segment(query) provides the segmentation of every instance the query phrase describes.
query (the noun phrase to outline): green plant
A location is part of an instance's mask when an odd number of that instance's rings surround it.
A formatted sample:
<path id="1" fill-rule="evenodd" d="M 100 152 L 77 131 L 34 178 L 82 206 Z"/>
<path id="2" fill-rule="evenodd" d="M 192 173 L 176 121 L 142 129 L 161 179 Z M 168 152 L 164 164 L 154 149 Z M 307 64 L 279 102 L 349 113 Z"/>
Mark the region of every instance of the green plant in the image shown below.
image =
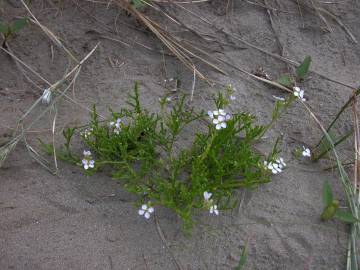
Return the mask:
<path id="1" fill-rule="evenodd" d="M 351 212 L 346 212 L 339 209 L 339 202 L 338 200 L 333 198 L 333 193 L 330 185 L 328 181 L 325 181 L 323 191 L 323 195 L 324 209 L 321 215 L 321 220 L 326 221 L 333 218 L 336 218 L 344 222 L 349 223 L 354 223 L 359 222 L 359 220 L 353 216 Z"/>
<path id="2" fill-rule="evenodd" d="M 311 62 L 311 58 L 310 56 L 306 56 L 302 63 L 297 67 L 295 74 L 285 74 L 280 77 L 276 82 L 286 87 L 292 87 L 294 86 L 296 82 L 300 82 L 304 80 L 308 73 L 310 68 Z"/>
<path id="3" fill-rule="evenodd" d="M 239 262 L 236 268 L 234 269 L 237 270 L 243 270 L 245 266 L 247 259 L 249 251 L 249 244 L 250 243 L 246 242 L 241 254 Z"/>
<path id="4" fill-rule="evenodd" d="M 4 37 L 3 45 L 1 46 L 5 46 L 6 42 L 16 33 L 20 31 L 27 23 L 28 19 L 26 18 L 16 19 L 13 23 L 4 23 L 0 21 L 0 33 L 2 33 Z"/>
<path id="5" fill-rule="evenodd" d="M 139 214 L 148 218 L 158 204 L 171 209 L 184 221 L 185 228 L 190 228 L 193 223 L 193 216 L 196 210 L 207 209 L 212 214 L 219 215 L 219 209 L 228 209 L 234 207 L 237 201 L 234 192 L 240 188 L 254 188 L 261 184 L 268 183 L 272 173 L 279 173 L 286 164 L 278 156 L 278 139 L 270 153 L 265 159 L 253 146 L 262 136 L 269 126 L 256 125 L 254 116 L 248 113 L 227 113 L 224 109 L 229 102 L 220 92 L 214 99 L 214 110 L 207 113 L 193 109 L 186 109 L 186 97 L 182 97 L 168 110 L 166 104 L 166 98 L 160 100 L 160 113 L 156 114 L 148 112 L 140 105 L 139 87 L 136 82 L 134 94 L 129 97 L 128 108 L 123 108 L 118 112 L 111 111 L 111 121 L 100 121 L 94 106 L 89 125 L 81 130 L 80 135 L 86 149 L 82 158 L 71 151 L 70 142 L 75 130 L 71 129 L 64 132 L 66 141 L 64 147 L 57 152 L 59 157 L 83 167 L 89 175 L 101 170 L 110 170 L 113 178 L 124 182 L 124 187 L 130 192 L 139 195 L 139 205 L 142 205 Z M 184 129 L 188 130 L 192 124 L 198 127 L 190 146 L 186 147 L 183 139 Z M 278 117 L 280 109 L 278 104 L 277 110 L 272 117 Z M 46 151 L 51 152 L 53 146 L 48 146 Z M 290 103 L 293 99 L 286 101 Z"/>

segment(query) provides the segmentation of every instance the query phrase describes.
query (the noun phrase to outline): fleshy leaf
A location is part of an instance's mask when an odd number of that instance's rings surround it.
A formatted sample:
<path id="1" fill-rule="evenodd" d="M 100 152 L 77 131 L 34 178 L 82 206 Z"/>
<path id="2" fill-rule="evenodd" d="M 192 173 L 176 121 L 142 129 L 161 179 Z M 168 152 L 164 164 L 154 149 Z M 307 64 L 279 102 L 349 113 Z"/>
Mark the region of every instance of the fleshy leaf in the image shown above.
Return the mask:
<path id="1" fill-rule="evenodd" d="M 236 270 L 240 270 L 244 269 L 245 264 L 247 260 L 248 252 L 248 244 L 247 242 L 243 249 L 240 259 L 239 263 L 236 268 Z"/>
<path id="2" fill-rule="evenodd" d="M 276 81 L 280 84 L 284 86 L 288 87 L 292 86 L 294 82 L 290 75 L 286 74 L 287 75 L 283 75 Z"/>
<path id="3" fill-rule="evenodd" d="M 7 34 L 9 30 L 9 28 L 5 23 L 1 22 L 0 23 L 0 33 Z"/>
<path id="4" fill-rule="evenodd" d="M 325 205 L 325 206 L 329 206 L 333 201 L 333 195 L 331 187 L 328 181 L 326 181 L 324 182 L 323 193 L 323 201 Z"/>
<path id="5" fill-rule="evenodd" d="M 335 218 L 336 218 L 344 222 L 349 223 L 355 223 L 360 221 L 360 220 L 353 216 L 351 212 L 346 212 L 339 210 L 337 210 L 335 214 Z"/>
<path id="6" fill-rule="evenodd" d="M 297 67 L 296 72 L 297 77 L 301 80 L 305 78 L 305 77 L 308 73 L 310 66 L 311 62 L 311 58 L 310 56 L 306 56 L 303 62 Z"/>
<path id="7" fill-rule="evenodd" d="M 16 20 L 12 25 L 11 30 L 14 34 L 15 33 L 21 30 L 27 23 L 27 18 L 23 18 Z"/>

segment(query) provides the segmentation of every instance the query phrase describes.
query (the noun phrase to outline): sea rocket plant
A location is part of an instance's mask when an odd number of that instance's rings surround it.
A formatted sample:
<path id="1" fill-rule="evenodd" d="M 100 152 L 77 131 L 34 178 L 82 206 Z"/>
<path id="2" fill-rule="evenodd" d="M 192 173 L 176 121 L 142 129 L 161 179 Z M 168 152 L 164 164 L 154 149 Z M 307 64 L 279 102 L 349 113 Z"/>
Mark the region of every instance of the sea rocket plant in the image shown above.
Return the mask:
<path id="1" fill-rule="evenodd" d="M 86 150 L 85 149 L 83 153 L 84 157 L 82 160 L 82 164 L 85 170 L 88 170 L 90 168 L 94 168 L 95 161 L 93 160 L 91 156 L 91 152 Z"/>
<path id="2" fill-rule="evenodd" d="M 149 203 L 147 204 L 143 204 L 139 210 L 138 209 L 138 213 L 140 216 L 144 216 L 147 219 L 149 219 L 151 215 L 151 213 L 155 212 L 154 211 L 154 208 L 149 205 Z"/>
<path id="3" fill-rule="evenodd" d="M 212 120 L 212 122 L 215 126 L 217 130 L 223 129 L 227 127 L 226 121 L 227 121 L 231 118 L 230 114 L 227 114 L 225 110 L 221 109 L 213 111 L 208 111 L 208 114 L 209 116 Z"/>
<path id="4" fill-rule="evenodd" d="M 184 229 L 189 229 L 194 225 L 193 217 L 200 208 L 212 216 L 220 216 L 220 211 L 234 207 L 237 200 L 233 192 L 242 188 L 251 188 L 270 182 L 272 174 L 279 174 L 287 164 L 279 156 L 278 139 L 269 154 L 263 154 L 255 150 L 254 145 L 265 133 L 270 125 L 277 119 L 285 107 L 295 100 L 295 96 L 289 98 L 274 110 L 272 121 L 269 125 L 257 124 L 255 115 L 228 109 L 233 92 L 215 95 L 213 109 L 206 114 L 195 107 L 188 108 L 185 96 L 174 98 L 169 106 L 164 106 L 166 97 L 160 101 L 160 113 L 150 113 L 141 104 L 137 84 L 134 93 L 129 95 L 128 106 L 117 112 L 111 111 L 111 118 L 104 121 L 100 120 L 95 105 L 88 124 L 82 128 L 81 138 L 85 151 L 79 155 L 72 151 L 70 140 L 76 128 L 69 128 L 64 134 L 66 141 L 63 148 L 59 149 L 59 157 L 83 167 L 85 174 L 90 175 L 98 171 L 107 171 L 114 179 L 123 181 L 126 190 L 137 195 L 140 202 L 134 213 L 147 220 L 155 213 L 154 205 L 161 205 L 174 211 L 183 222 Z M 182 133 L 191 125 L 202 125 L 191 136 L 191 144 L 182 143 Z M 53 145 L 48 145 L 46 150 L 53 155 Z M 267 156 L 266 161 L 263 165 L 263 155 Z M 299 148 L 300 157 L 303 149 Z"/>

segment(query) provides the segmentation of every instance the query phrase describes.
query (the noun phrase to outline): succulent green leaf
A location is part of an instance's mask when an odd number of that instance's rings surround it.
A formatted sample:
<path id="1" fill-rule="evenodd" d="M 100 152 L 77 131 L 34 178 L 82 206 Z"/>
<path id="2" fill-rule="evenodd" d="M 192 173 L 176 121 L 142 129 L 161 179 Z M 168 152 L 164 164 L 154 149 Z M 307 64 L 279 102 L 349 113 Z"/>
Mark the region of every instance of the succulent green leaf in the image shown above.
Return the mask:
<path id="1" fill-rule="evenodd" d="M 9 28 L 8 25 L 2 22 L 0 22 L 0 33 L 7 34 L 9 32 Z"/>
<path id="2" fill-rule="evenodd" d="M 248 251 L 248 244 L 247 242 L 242 251 L 242 252 L 239 263 L 235 269 L 236 270 L 243 270 L 246 262 L 247 261 Z"/>
<path id="3" fill-rule="evenodd" d="M 344 222 L 349 223 L 355 223 L 360 221 L 360 220 L 353 216 L 351 212 L 347 212 L 339 210 L 337 210 L 335 214 L 335 218 L 336 218 Z"/>
<path id="4" fill-rule="evenodd" d="M 294 82 L 291 76 L 287 74 L 285 75 L 283 75 L 276 81 L 280 84 L 284 86 L 288 87 L 292 86 Z"/>
<path id="5" fill-rule="evenodd" d="M 323 201 L 325 205 L 325 206 L 329 206 L 333 201 L 333 196 L 332 189 L 328 181 L 326 181 L 324 182 L 323 191 Z"/>
<path id="6" fill-rule="evenodd" d="M 28 19 L 26 18 L 22 18 L 17 20 L 12 24 L 11 29 L 12 33 L 15 33 L 21 30 L 27 23 Z"/>
<path id="7" fill-rule="evenodd" d="M 311 62 L 311 58 L 310 56 L 306 56 L 304 60 L 296 70 L 296 74 L 298 79 L 303 80 L 307 74 L 308 74 Z"/>

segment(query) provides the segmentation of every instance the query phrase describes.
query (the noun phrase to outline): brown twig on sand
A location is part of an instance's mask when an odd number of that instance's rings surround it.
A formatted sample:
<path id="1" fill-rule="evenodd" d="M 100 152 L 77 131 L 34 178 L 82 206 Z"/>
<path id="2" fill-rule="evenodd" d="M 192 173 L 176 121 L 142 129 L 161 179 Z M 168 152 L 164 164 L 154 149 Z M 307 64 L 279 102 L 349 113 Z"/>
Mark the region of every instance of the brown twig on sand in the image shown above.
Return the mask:
<path id="1" fill-rule="evenodd" d="M 195 70 L 196 74 L 202 79 L 208 81 L 204 74 L 199 71 L 188 55 L 179 48 L 179 44 L 173 43 L 175 42 L 168 37 L 172 36 L 164 30 L 156 23 L 136 9 L 130 3 L 125 0 L 115 0 L 119 7 L 125 10 L 134 16 L 140 21 L 155 34 L 157 38 L 161 40 L 166 47 L 187 67 L 192 70 Z"/>
<path id="2" fill-rule="evenodd" d="M 328 32 L 332 32 L 332 28 L 331 27 L 324 16 L 320 13 L 319 8 L 317 3 L 314 2 L 317 0 L 310 0 L 312 6 L 315 12 L 318 16 L 323 22 L 325 25 Z"/>
<path id="3" fill-rule="evenodd" d="M 202 18 L 201 20 L 205 22 L 218 32 L 223 34 L 227 36 L 244 44 L 244 45 L 257 50 L 265 54 L 274 58 L 295 66 L 299 66 L 301 64 L 300 63 L 296 61 L 277 54 L 275 53 L 270 52 L 245 40 L 239 36 L 230 32 L 227 30 L 218 27 L 207 19 L 203 17 Z M 349 84 L 332 78 L 315 70 L 311 69 L 310 72 L 314 73 L 322 78 L 334 83 L 344 86 L 348 88 L 352 89 L 356 88 L 354 86 Z M 195 15 L 194 11 L 191 13 L 194 17 Z M 197 13 L 197 18 L 199 18 Z M 295 1 L 297 0 L 292 0 Z"/>
<path id="4" fill-rule="evenodd" d="M 154 214 L 154 219 L 156 227 L 158 234 L 172 258 L 174 263 L 178 270 L 183 270 L 183 268 L 174 255 L 163 233 L 158 220 L 156 214 Z"/>
<path id="5" fill-rule="evenodd" d="M 357 108 L 357 96 L 354 91 L 353 100 L 353 112 L 354 132 L 354 148 L 355 152 L 354 167 L 354 187 L 356 191 L 359 187 L 358 176 L 359 176 L 360 168 L 360 132 L 358 115 Z M 359 193 L 359 200 L 360 198 L 360 191 Z"/>

